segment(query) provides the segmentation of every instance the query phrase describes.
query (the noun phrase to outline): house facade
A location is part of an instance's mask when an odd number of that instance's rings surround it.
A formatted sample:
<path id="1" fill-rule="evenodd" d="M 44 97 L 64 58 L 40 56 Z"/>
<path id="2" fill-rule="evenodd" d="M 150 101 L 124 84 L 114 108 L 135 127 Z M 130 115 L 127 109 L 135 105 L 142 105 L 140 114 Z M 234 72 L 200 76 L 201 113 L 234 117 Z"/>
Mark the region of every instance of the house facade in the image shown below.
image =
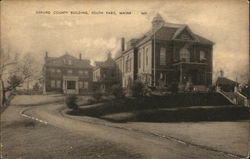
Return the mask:
<path id="1" fill-rule="evenodd" d="M 188 25 L 168 23 L 158 14 L 153 18 L 151 29 L 141 37 L 134 39 L 128 41 L 126 49 L 124 49 L 124 39 L 122 39 L 121 55 L 116 58 L 117 65 L 122 65 L 120 72 L 122 72 L 122 79 L 123 87 L 129 87 L 134 80 L 139 80 L 151 87 L 167 87 L 176 82 L 180 90 L 183 89 L 187 86 L 193 85 L 196 89 L 204 89 L 212 84 L 212 71 L 213 47 L 214 43 L 203 37 L 192 32 Z"/>
<path id="2" fill-rule="evenodd" d="M 91 92 L 92 88 L 93 69 L 91 65 L 89 60 L 83 59 L 81 57 L 81 53 L 79 57 L 79 58 L 74 57 L 66 53 L 66 54 L 60 57 L 49 57 L 47 52 L 46 51 L 45 59 L 45 63 L 43 67 L 43 92 L 44 94 L 49 93 L 53 93 L 74 94 L 87 94 Z"/>
<path id="3" fill-rule="evenodd" d="M 116 64 L 114 60 L 112 59 L 111 54 L 112 53 L 108 53 L 107 55 L 107 59 L 105 61 L 101 62 L 96 61 L 95 64 L 95 66 L 93 70 L 93 81 L 95 85 L 96 88 L 94 89 L 98 89 L 104 92 L 112 86 L 113 84 L 118 83 L 119 80 L 117 79 L 116 70 Z"/>

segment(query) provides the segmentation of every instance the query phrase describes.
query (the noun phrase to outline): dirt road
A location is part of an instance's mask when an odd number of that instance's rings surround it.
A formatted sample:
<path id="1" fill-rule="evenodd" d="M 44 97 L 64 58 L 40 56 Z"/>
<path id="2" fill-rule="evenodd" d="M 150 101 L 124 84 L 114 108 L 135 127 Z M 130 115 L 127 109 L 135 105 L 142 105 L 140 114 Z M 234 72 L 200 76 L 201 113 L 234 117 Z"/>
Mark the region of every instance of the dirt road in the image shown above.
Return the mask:
<path id="1" fill-rule="evenodd" d="M 236 157 L 217 152 L 212 151 L 202 148 L 190 145 L 183 144 L 166 139 L 161 138 L 154 136 L 148 135 L 138 132 L 121 129 L 110 127 L 103 125 L 97 125 L 84 122 L 66 117 L 62 115 L 61 111 L 64 107 L 61 105 L 43 105 L 45 106 L 40 106 L 29 108 L 23 113 L 39 119 L 46 122 L 50 125 L 52 125 L 63 130 L 66 130 L 83 137 L 96 138 L 105 141 L 113 143 L 125 147 L 131 151 L 141 154 L 144 158 L 161 159 L 167 159 L 165 158 L 174 159 L 202 158 L 211 159 L 237 158 Z"/>

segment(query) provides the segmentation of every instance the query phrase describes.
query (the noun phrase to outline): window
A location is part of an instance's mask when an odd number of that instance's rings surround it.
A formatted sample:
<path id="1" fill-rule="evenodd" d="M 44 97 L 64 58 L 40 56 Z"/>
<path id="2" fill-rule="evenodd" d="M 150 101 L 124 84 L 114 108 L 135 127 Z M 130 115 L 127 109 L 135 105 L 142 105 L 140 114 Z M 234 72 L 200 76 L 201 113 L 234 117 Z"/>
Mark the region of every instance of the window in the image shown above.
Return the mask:
<path id="1" fill-rule="evenodd" d="M 86 80 L 84 83 L 84 88 L 87 89 L 88 89 L 88 82 Z"/>
<path id="2" fill-rule="evenodd" d="M 145 68 L 145 47 L 143 47 L 142 58 L 142 62 L 143 72 Z"/>
<path id="3" fill-rule="evenodd" d="M 129 62 L 129 72 L 131 72 L 132 64 L 132 59 L 130 57 Z"/>
<path id="4" fill-rule="evenodd" d="M 166 65 L 166 49 L 165 48 L 161 48 L 160 51 L 160 65 Z"/>
<path id="5" fill-rule="evenodd" d="M 57 88 L 61 88 L 61 81 L 59 80 L 57 81 L 56 82 L 56 86 Z"/>
<path id="6" fill-rule="evenodd" d="M 204 51 L 200 51 L 200 60 L 206 60 L 206 55 Z"/>
<path id="7" fill-rule="evenodd" d="M 55 88 L 55 80 L 51 80 L 51 88 Z"/>
<path id="8" fill-rule="evenodd" d="M 72 65 L 72 60 L 68 60 L 68 64 L 71 65 Z"/>
<path id="9" fill-rule="evenodd" d="M 127 56 L 126 61 L 126 72 L 129 72 L 129 56 Z"/>
<path id="10" fill-rule="evenodd" d="M 57 73 L 61 73 L 61 70 L 59 69 L 57 69 Z"/>
<path id="11" fill-rule="evenodd" d="M 79 74 L 82 75 L 83 73 L 83 71 L 81 70 L 79 70 Z"/>
<path id="12" fill-rule="evenodd" d="M 138 67 L 141 68 L 141 52 L 139 50 L 138 57 Z"/>
<path id="13" fill-rule="evenodd" d="M 80 89 L 83 88 L 83 82 L 81 81 L 79 81 L 79 87 Z"/>
<path id="14" fill-rule="evenodd" d="M 84 71 L 84 76 L 88 77 L 89 76 L 89 72 L 87 71 L 88 70 Z"/>
<path id="15" fill-rule="evenodd" d="M 146 48 L 146 53 L 145 51 L 146 57 L 146 67 L 148 64 L 148 48 Z"/>
<path id="16" fill-rule="evenodd" d="M 68 70 L 67 73 L 70 74 L 74 71 L 71 70 Z"/>
<path id="17" fill-rule="evenodd" d="M 182 61 L 189 62 L 190 60 L 190 53 L 188 49 L 186 48 L 182 48 L 180 51 L 180 60 Z"/>

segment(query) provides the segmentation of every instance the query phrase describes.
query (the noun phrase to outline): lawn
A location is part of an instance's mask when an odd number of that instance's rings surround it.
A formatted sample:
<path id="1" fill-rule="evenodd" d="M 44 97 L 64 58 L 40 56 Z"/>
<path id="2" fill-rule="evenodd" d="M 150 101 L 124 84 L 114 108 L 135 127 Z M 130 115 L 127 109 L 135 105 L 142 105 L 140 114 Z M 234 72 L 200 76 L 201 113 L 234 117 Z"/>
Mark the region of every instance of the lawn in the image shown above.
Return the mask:
<path id="1" fill-rule="evenodd" d="M 227 121 L 244 120 L 248 119 L 248 108 L 241 106 L 233 106 L 219 94 L 215 93 L 179 93 L 181 94 L 162 96 L 156 96 L 133 98 L 128 98 L 109 100 L 105 101 L 101 104 L 94 106 L 90 107 L 86 107 L 82 106 L 76 111 L 68 111 L 68 114 L 72 115 L 87 116 L 99 118 L 107 120 L 114 122 L 127 122 L 131 121 L 136 122 L 163 122 L 204 121 Z"/>

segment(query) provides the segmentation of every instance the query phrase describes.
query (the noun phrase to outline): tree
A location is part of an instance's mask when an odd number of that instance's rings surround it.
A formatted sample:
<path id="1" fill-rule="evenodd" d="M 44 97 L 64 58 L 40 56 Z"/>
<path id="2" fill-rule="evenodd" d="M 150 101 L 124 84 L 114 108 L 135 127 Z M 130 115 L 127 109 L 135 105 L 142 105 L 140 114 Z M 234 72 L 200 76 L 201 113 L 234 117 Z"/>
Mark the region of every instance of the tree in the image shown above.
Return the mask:
<path id="1" fill-rule="evenodd" d="M 144 88 L 145 88 L 143 83 L 140 81 L 136 81 L 132 84 L 131 88 L 132 92 L 132 96 L 137 97 L 145 95 L 144 94 Z"/>
<path id="2" fill-rule="evenodd" d="M 22 85 L 22 84 L 28 81 L 33 77 L 34 77 L 35 73 L 40 71 L 36 71 L 36 62 L 34 58 L 31 54 L 28 54 L 24 55 L 22 59 L 19 58 L 19 54 L 16 54 L 12 57 L 9 51 L 5 51 L 5 53 L 2 48 L 1 50 L 0 57 L 1 61 L 0 66 L 0 71 L 1 91 L 1 106 L 8 104 L 5 102 L 9 101 L 6 96 L 6 92 L 11 92 L 10 94 L 14 95 L 12 92 L 15 91 L 17 87 L 23 86 Z"/>
<path id="3" fill-rule="evenodd" d="M 8 90 L 12 88 L 8 87 L 10 88 L 5 88 L 5 82 L 3 81 L 7 81 L 8 78 L 15 73 L 17 72 L 15 71 L 13 66 L 15 66 L 17 62 L 18 56 L 18 54 L 15 54 L 15 57 L 12 56 L 11 57 L 9 48 L 5 49 L 1 48 L 0 55 L 0 89 L 1 87 L 0 94 L 0 106 L 2 107 L 6 102 L 6 97 L 5 95 L 7 91 Z"/>
<path id="4" fill-rule="evenodd" d="M 117 98 L 123 98 L 125 95 L 124 91 L 121 85 L 119 84 L 116 84 L 112 85 L 111 89 L 111 93 Z"/>
<path id="5" fill-rule="evenodd" d="M 40 90 L 40 86 L 38 82 L 36 82 L 34 86 L 33 84 L 33 90 L 37 92 Z"/>
<path id="6" fill-rule="evenodd" d="M 77 96 L 75 95 L 70 95 L 66 97 L 66 103 L 67 107 L 71 109 L 76 110 L 78 109 L 77 98 Z"/>

